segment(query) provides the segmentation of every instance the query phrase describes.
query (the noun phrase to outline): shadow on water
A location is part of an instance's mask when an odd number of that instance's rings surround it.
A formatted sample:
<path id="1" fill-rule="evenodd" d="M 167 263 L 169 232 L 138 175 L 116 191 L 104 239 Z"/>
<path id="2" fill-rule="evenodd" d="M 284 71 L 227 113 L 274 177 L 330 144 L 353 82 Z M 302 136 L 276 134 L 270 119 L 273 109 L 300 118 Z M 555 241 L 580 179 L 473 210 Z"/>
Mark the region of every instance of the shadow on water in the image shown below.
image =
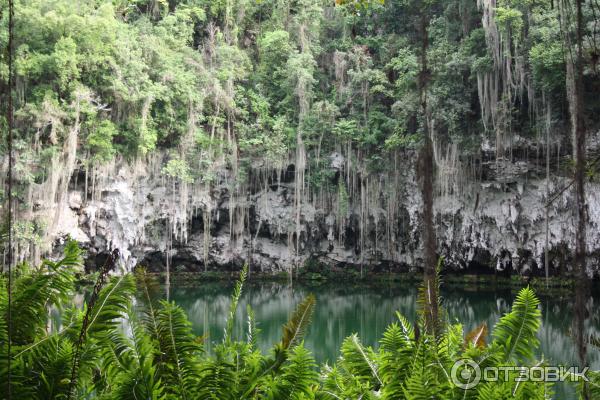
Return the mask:
<path id="1" fill-rule="evenodd" d="M 278 282 L 248 282 L 242 296 L 235 322 L 234 335 L 242 340 L 246 330 L 246 305 L 250 304 L 255 312 L 260 332 L 259 345 L 265 352 L 280 339 L 282 326 L 297 304 L 309 293 L 313 293 L 318 300 L 312 324 L 304 342 L 319 363 L 336 361 L 343 339 L 353 333 L 358 333 L 364 344 L 376 347 L 386 327 L 395 320 L 395 312 L 399 311 L 411 321 L 415 321 L 417 289 L 414 285 L 399 284 L 357 285 L 344 283 L 313 286 L 296 283 L 292 286 Z M 222 338 L 226 320 L 233 284 L 221 282 L 212 282 L 193 287 L 171 287 L 171 299 L 183 307 L 191 320 L 195 333 L 207 337 L 207 350 Z M 474 290 L 461 287 L 450 287 L 442 290 L 444 305 L 451 321 L 460 321 L 467 332 L 485 321 L 492 328 L 500 317 L 509 310 L 516 293 L 509 290 L 494 290 L 490 288 L 478 288 Z M 578 365 L 577 349 L 569 332 L 571 326 L 574 302 L 570 295 L 541 296 L 542 314 L 542 326 L 539 333 L 542 355 L 549 365 Z M 600 313 L 590 306 L 593 311 L 586 327 L 588 333 L 600 334 Z M 573 399 L 574 391 L 564 385 L 557 385 L 555 399 Z M 600 369 L 600 354 L 598 349 L 589 348 L 588 360 L 592 369 Z M 589 298 L 591 302 L 600 298 L 600 294 L 596 293 Z"/>

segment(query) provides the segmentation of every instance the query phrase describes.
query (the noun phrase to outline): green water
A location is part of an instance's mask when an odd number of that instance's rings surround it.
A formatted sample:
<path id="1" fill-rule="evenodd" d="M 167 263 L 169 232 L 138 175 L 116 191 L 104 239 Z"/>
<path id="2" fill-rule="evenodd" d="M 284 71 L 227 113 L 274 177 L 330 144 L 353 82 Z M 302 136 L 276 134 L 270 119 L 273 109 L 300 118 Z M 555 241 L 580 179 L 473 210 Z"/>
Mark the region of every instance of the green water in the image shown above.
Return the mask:
<path id="1" fill-rule="evenodd" d="M 245 287 L 236 318 L 234 334 L 243 339 L 246 326 L 246 304 L 250 304 L 254 310 L 261 333 L 258 341 L 261 348 L 266 351 L 281 338 L 281 328 L 295 307 L 307 294 L 312 293 L 316 296 L 317 304 L 312 324 L 305 339 L 305 344 L 313 353 L 318 362 L 334 362 L 338 356 L 340 346 L 345 337 L 357 332 L 364 344 L 376 347 L 387 325 L 395 320 L 395 312 L 399 311 L 411 320 L 415 320 L 417 287 L 397 284 L 383 284 L 374 286 L 356 285 L 344 283 L 315 286 L 269 282 L 249 282 Z M 233 285 L 219 282 L 202 284 L 195 287 L 171 287 L 170 297 L 185 309 L 192 323 L 195 334 L 206 336 L 208 350 L 222 338 Z M 516 292 L 486 289 L 468 290 L 464 288 L 448 288 L 442 291 L 445 307 L 451 320 L 459 320 L 467 332 L 485 321 L 491 328 L 503 313 L 508 311 Z M 577 353 L 569 332 L 572 316 L 572 300 L 567 296 L 542 297 L 542 325 L 539 335 L 543 357 L 551 365 L 577 365 Z M 588 333 L 600 333 L 600 312 L 595 311 L 589 320 Z M 600 370 L 600 351 L 591 347 L 589 356 L 591 369 Z M 556 388 L 556 399 L 573 399 L 572 390 L 564 384 Z M 590 299 L 592 311 L 600 298 L 594 295 Z"/>

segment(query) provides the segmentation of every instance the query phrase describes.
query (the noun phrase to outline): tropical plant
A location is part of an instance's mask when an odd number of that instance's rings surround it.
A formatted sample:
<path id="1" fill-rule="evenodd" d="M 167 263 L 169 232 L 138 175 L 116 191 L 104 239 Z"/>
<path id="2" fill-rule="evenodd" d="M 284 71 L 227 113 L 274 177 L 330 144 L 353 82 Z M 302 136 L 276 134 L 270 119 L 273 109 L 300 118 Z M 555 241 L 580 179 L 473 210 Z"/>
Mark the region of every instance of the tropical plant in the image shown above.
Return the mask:
<path id="1" fill-rule="evenodd" d="M 371 399 L 399 400 L 410 399 L 550 399 L 552 386 L 543 382 L 517 382 L 518 372 L 508 372 L 507 378 L 495 382 L 483 381 L 472 387 L 473 375 L 463 373 L 474 364 L 480 368 L 539 366 L 537 332 L 540 326 L 539 301 L 529 287 L 518 292 L 511 311 L 500 319 L 490 334 L 485 323 L 466 334 L 459 323 L 436 321 L 437 330 L 428 331 L 424 326 L 432 321 L 421 301 L 418 321 L 414 324 L 400 314 L 384 333 L 377 350 L 363 344 L 357 335 L 350 335 L 342 344 L 340 357 L 333 366 L 323 365 L 319 371 L 303 341 L 317 301 L 312 295 L 301 301 L 283 328 L 281 340 L 266 355 L 257 346 L 258 331 L 252 309 L 247 307 L 247 330 L 242 337 L 235 337 L 233 328 L 247 273 L 244 267 L 233 291 L 223 340 L 210 353 L 204 349 L 203 338 L 195 335 L 183 310 L 173 302 L 161 300 L 158 281 L 140 268 L 135 275 L 127 274 L 108 277 L 109 266 L 118 260 L 112 257 L 100 274 L 96 286 L 87 303 L 69 304 L 75 293 L 75 273 L 82 265 L 82 253 L 74 241 L 66 243 L 64 257 L 57 261 L 45 261 L 37 268 L 18 267 L 14 279 L 11 330 L 11 378 L 13 399 L 57 399 L 80 398 L 119 399 L 278 399 L 308 400 Z M 8 347 L 7 288 L 3 278 L 0 297 L 0 378 L 2 393 L 6 395 Z M 597 393 L 598 372 L 590 374 L 590 392 Z M 57 324 L 50 317 L 50 308 L 62 312 L 61 323 Z"/>
<path id="2" fill-rule="evenodd" d="M 82 253 L 75 241 L 68 241 L 63 258 L 55 262 L 47 260 L 38 268 L 30 269 L 23 264 L 17 272 L 13 289 L 11 335 L 8 331 L 8 301 L 6 280 L 1 279 L 0 304 L 0 377 L 3 398 L 7 392 L 8 370 L 7 359 L 11 357 L 11 386 L 13 398 L 30 399 L 104 398 L 117 399 L 231 399 L 281 398 L 301 399 L 310 393 L 317 380 L 314 359 L 304 347 L 302 340 L 316 304 L 314 297 L 310 296 L 300 304 L 283 329 L 282 339 L 267 357 L 256 347 L 258 333 L 252 311 L 248 310 L 248 330 L 245 339 L 233 339 L 233 324 L 247 271 L 243 269 L 233 294 L 225 337 L 212 354 L 204 352 L 202 339 L 192 332 L 191 325 L 182 308 L 157 296 L 157 282 L 143 270 L 138 270 L 136 275 L 124 274 L 112 277 L 105 283 L 109 268 L 102 270 L 89 301 L 81 305 L 69 304 L 75 293 L 75 272 L 82 267 Z M 62 323 L 52 327 L 49 309 L 58 309 L 62 314 Z M 11 354 L 7 354 L 9 335 L 12 343 Z"/>
<path id="3" fill-rule="evenodd" d="M 378 350 L 363 346 L 356 334 L 344 340 L 340 359 L 335 367 L 324 366 L 323 378 L 317 397 L 324 399 L 369 399 L 380 398 L 389 400 L 420 399 L 549 399 L 552 392 L 549 384 L 537 382 L 515 382 L 516 375 L 511 375 L 506 382 L 502 379 L 497 382 L 484 382 L 469 388 L 461 379 L 458 386 L 452 378 L 463 376 L 462 360 L 470 360 L 481 368 L 499 366 L 539 366 L 541 362 L 535 360 L 534 353 L 539 343 L 536 336 L 540 323 L 539 301 L 530 288 L 524 288 L 519 293 L 510 312 L 501 318 L 492 333 L 492 341 L 487 343 L 487 325 L 481 325 L 471 332 L 464 334 L 461 324 L 439 324 L 438 336 L 426 333 L 422 326 L 429 320 L 422 306 L 419 321 L 415 326 L 398 312 L 398 321 L 390 325 L 385 332 Z"/>

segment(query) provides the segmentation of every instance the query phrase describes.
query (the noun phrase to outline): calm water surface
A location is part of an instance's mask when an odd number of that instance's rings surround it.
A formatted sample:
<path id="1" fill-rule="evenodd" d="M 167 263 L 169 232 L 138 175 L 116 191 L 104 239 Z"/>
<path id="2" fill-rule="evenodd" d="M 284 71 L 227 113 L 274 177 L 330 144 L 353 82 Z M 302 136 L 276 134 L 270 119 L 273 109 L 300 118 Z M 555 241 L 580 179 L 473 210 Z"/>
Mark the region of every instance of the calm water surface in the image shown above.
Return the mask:
<path id="1" fill-rule="evenodd" d="M 261 331 L 258 342 L 260 347 L 266 351 L 281 338 L 281 327 L 299 302 L 311 292 L 316 296 L 317 304 L 312 323 L 305 339 L 305 346 L 311 350 L 317 362 L 334 362 L 338 356 L 342 340 L 352 334 L 357 332 L 364 344 L 376 347 L 387 325 L 395 320 L 395 312 L 399 311 L 410 320 L 415 320 L 417 290 L 415 285 L 411 286 L 400 284 L 357 285 L 346 283 L 313 286 L 271 282 L 249 282 L 245 286 L 236 317 L 234 333 L 239 338 L 245 338 L 246 323 L 246 305 L 250 304 L 256 315 L 258 326 Z M 227 283 L 205 283 L 195 287 L 171 287 L 170 298 L 183 307 L 190 319 L 196 334 L 206 336 L 208 350 L 222 338 L 233 285 Z M 442 291 L 445 307 L 451 319 L 460 321 L 467 332 L 485 321 L 492 328 L 501 315 L 508 311 L 517 292 L 479 288 L 472 290 L 461 288 L 447 288 Z M 542 307 L 542 325 L 539 335 L 543 357 L 549 364 L 568 365 L 577 365 L 576 350 L 569 333 L 572 316 L 572 300 L 567 296 L 556 296 L 541 297 Z M 587 328 L 590 333 L 600 334 L 600 313 L 595 306 L 600 300 L 600 296 L 594 295 L 589 300 L 594 311 Z M 590 366 L 595 370 L 600 370 L 600 351 L 590 347 Z M 569 387 L 561 385 L 556 388 L 556 399 L 569 399 L 574 397 Z"/>

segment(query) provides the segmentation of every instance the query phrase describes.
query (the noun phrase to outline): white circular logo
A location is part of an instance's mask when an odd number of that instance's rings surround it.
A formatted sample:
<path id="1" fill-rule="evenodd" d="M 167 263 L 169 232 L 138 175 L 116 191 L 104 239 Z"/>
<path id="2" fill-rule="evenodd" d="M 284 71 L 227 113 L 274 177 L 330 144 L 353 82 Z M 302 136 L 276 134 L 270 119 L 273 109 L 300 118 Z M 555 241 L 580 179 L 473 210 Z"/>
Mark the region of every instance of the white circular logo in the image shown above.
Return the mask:
<path id="1" fill-rule="evenodd" d="M 451 378 L 454 385 L 461 389 L 467 390 L 476 386 L 481 381 L 481 370 L 478 364 L 474 361 L 470 359 L 461 359 L 454 364 L 451 370 Z"/>

